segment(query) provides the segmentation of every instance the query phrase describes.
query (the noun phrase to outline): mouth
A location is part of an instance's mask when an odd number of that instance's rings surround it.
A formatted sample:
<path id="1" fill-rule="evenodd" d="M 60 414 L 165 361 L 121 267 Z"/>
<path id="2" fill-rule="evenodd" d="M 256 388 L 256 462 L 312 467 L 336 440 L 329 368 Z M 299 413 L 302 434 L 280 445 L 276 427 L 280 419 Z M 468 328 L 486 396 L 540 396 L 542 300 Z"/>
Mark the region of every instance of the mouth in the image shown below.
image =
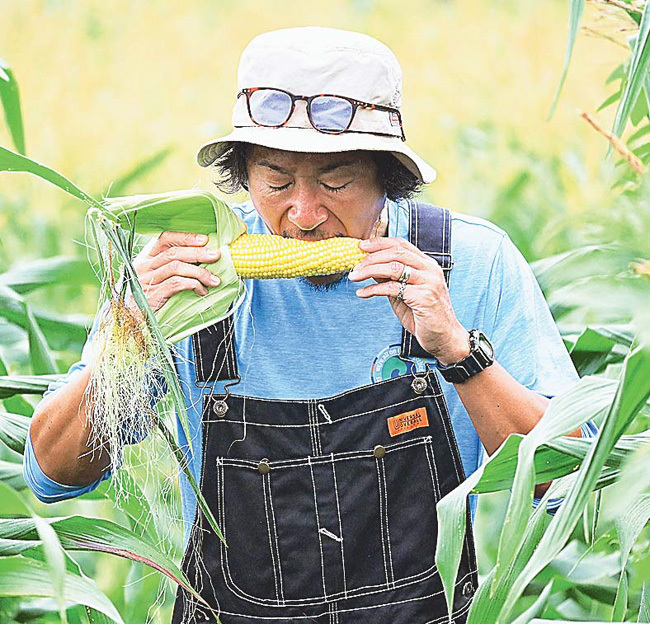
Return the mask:
<path id="1" fill-rule="evenodd" d="M 293 231 L 285 230 L 281 233 L 283 237 L 309 241 L 314 241 L 337 237 L 344 237 L 344 233 L 335 233 L 319 231 L 317 227 L 316 229 L 307 231 L 305 230 L 299 230 Z"/>

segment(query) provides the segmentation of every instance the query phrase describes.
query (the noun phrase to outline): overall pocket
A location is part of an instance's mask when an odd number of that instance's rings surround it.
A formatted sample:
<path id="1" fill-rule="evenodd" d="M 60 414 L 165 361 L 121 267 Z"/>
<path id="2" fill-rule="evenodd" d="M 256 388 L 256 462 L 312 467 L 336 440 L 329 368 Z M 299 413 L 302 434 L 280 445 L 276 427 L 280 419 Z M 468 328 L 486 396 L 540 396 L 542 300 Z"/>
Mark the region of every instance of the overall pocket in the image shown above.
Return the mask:
<path id="1" fill-rule="evenodd" d="M 423 580 L 435 574 L 436 504 L 440 496 L 430 437 L 422 437 L 365 450 L 283 461 L 217 459 L 219 517 L 228 545 L 221 550 L 225 584 L 242 599 L 262 605 L 306 606 L 388 590 Z"/>

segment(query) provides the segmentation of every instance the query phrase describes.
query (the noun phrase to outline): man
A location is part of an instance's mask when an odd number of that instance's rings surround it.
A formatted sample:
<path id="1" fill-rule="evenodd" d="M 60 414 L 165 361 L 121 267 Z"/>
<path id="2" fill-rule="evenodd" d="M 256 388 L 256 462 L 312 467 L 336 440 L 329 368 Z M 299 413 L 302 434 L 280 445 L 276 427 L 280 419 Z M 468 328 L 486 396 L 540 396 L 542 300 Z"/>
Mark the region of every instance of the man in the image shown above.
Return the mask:
<path id="1" fill-rule="evenodd" d="M 241 59 L 232 133 L 204 145 L 198 156 L 201 166 L 217 165 L 222 188 L 249 190 L 252 201 L 235 208 L 252 233 L 270 233 L 309 240 L 352 235 L 369 254 L 350 274 L 289 280 L 251 281 L 237 315 L 178 344 L 176 364 L 186 392 L 192 441 L 182 438 L 203 492 L 229 542 L 226 549 L 205 523 L 185 482 L 182 487 L 188 546 L 183 569 L 224 622 L 314 622 L 418 624 L 447 621 L 447 609 L 435 564 L 436 504 L 513 432 L 526 433 L 539 421 L 551 397 L 577 378 L 529 267 L 503 232 L 487 222 L 411 201 L 420 184 L 432 181 L 436 172 L 406 146 L 401 111 L 401 71 L 389 48 L 366 35 L 322 28 L 300 28 L 267 33 L 252 40 Z M 43 500 L 55 500 L 85 492 L 107 476 L 106 462 L 88 455 L 84 395 L 92 363 L 84 361 L 43 401 L 33 421 L 26 457 L 26 478 Z M 175 292 L 191 289 L 202 295 L 218 284 L 202 264 L 220 259 L 204 247 L 205 237 L 166 231 L 137 260 L 138 275 L 153 309 L 161 307 Z M 465 622 L 478 579 L 469 524 L 452 611 L 454 622 Z M 172 621 L 215 621 L 212 615 L 180 594 Z"/>

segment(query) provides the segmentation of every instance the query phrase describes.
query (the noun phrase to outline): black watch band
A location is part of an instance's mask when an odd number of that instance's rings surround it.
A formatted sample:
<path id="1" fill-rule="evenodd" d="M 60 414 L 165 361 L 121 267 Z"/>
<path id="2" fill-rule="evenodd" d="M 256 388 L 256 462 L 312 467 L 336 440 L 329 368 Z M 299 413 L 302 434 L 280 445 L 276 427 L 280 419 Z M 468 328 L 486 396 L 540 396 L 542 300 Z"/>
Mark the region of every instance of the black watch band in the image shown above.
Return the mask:
<path id="1" fill-rule="evenodd" d="M 464 382 L 493 364 L 494 360 L 494 351 L 490 342 L 484 334 L 476 329 L 469 331 L 470 349 L 470 354 L 466 357 L 458 362 L 445 366 L 438 362 L 437 367 L 443 378 L 448 382 L 456 384 Z"/>

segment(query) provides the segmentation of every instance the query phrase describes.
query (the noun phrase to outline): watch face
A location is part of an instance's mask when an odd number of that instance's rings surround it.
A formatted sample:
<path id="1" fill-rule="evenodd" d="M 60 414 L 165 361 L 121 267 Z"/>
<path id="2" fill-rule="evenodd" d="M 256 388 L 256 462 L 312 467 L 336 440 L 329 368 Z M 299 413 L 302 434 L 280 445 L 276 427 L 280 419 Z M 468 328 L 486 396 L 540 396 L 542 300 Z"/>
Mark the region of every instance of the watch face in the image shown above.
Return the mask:
<path id="1" fill-rule="evenodd" d="M 494 350 L 492 345 L 485 335 L 482 333 L 480 333 L 479 338 L 479 346 L 489 357 L 491 360 L 494 356 Z"/>

